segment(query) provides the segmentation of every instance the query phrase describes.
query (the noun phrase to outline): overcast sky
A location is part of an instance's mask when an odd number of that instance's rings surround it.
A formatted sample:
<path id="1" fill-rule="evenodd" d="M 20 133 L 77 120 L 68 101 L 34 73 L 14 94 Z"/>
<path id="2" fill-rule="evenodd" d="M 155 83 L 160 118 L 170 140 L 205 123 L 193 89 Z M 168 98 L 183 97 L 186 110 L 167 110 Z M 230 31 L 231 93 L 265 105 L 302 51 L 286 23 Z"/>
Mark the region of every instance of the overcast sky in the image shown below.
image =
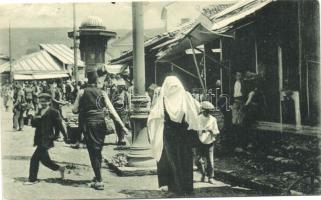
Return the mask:
<path id="1" fill-rule="evenodd" d="M 11 27 L 73 27 L 72 16 L 72 3 L 54 3 L 48 4 L 30 3 L 20 4 L 0 4 L 0 28 L 7 28 L 10 20 L 11 22 Z M 171 2 L 160 2 L 144 3 L 144 17 L 145 29 L 165 26 L 161 19 L 161 13 L 163 6 L 167 6 L 168 10 L 168 27 L 170 28 L 179 24 L 182 18 L 191 18 L 196 17 L 199 13 L 199 9 L 211 3 L 223 1 L 221 0 L 214 0 L 210 1 L 178 2 L 168 5 Z M 111 4 L 110 2 L 102 3 L 78 3 L 76 5 L 77 26 L 79 26 L 82 20 L 91 15 L 97 16 L 102 18 L 105 25 L 111 29 L 118 29 L 123 28 L 130 29 L 132 25 L 131 14 L 131 2 L 119 2 L 115 4 Z"/>

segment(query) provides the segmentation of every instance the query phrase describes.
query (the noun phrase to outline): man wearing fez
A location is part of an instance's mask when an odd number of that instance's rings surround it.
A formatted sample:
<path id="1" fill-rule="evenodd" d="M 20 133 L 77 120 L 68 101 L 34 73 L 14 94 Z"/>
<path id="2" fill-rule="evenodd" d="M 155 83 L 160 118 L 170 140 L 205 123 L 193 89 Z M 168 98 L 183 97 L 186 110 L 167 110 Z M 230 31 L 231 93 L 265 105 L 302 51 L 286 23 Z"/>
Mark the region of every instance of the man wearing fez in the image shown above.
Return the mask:
<path id="1" fill-rule="evenodd" d="M 79 117 L 80 119 L 79 124 L 80 128 L 83 133 L 90 159 L 91 163 L 95 176 L 90 186 L 97 190 L 103 190 L 104 186 L 101 175 L 101 167 L 102 157 L 101 152 L 103 147 L 105 136 L 107 132 L 107 125 L 105 120 L 106 114 L 111 114 L 111 117 L 118 123 L 119 123 L 125 133 L 129 133 L 127 129 L 112 105 L 108 97 L 106 92 L 101 89 L 97 87 L 98 76 L 96 71 L 97 70 L 93 69 L 87 72 L 88 83 L 84 89 L 79 92 L 75 101 L 73 109 L 73 113 L 79 113 Z"/>
<path id="2" fill-rule="evenodd" d="M 51 160 L 49 155 L 48 150 L 54 146 L 54 142 L 55 136 L 53 129 L 58 126 L 61 130 L 65 130 L 62 124 L 62 119 L 58 111 L 50 106 L 51 99 L 51 95 L 47 93 L 41 93 L 38 98 L 40 103 L 39 107 L 38 112 L 32 121 L 32 126 L 35 127 L 34 146 L 38 146 L 32 156 L 30 163 L 29 176 L 29 180 L 24 185 L 31 185 L 37 183 L 37 177 L 39 169 L 39 161 L 44 165 L 50 169 L 54 171 L 59 171 L 62 179 L 64 178 L 65 167 L 57 165 L 54 161 Z"/>

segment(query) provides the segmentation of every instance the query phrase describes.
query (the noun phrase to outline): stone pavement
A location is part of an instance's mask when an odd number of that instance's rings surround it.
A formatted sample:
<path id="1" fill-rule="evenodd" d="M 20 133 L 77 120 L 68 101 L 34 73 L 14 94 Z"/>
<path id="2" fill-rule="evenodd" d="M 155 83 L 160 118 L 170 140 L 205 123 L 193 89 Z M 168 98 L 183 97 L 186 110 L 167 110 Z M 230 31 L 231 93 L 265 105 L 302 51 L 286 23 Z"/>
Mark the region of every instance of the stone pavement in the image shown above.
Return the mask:
<path id="1" fill-rule="evenodd" d="M 166 192 L 158 190 L 157 179 L 156 175 L 146 176 L 120 177 L 106 168 L 102 169 L 103 180 L 105 184 L 105 190 L 101 191 L 97 191 L 91 188 L 87 185 L 93 177 L 93 173 L 90 164 L 89 158 L 86 149 L 73 149 L 61 142 L 56 142 L 54 148 L 50 150 L 50 154 L 51 158 L 59 163 L 67 166 L 65 180 L 59 180 L 59 174 L 48 169 L 40 164 L 39 178 L 40 182 L 34 185 L 28 186 L 23 185 L 23 182 L 27 180 L 30 159 L 35 148 L 32 146 L 34 133 L 34 129 L 30 127 L 26 126 L 23 132 L 12 131 L 12 112 L 5 112 L 1 109 L 1 141 L 2 163 L 2 172 L 3 194 L 4 199 L 95 199 L 118 198 L 152 198 L 173 197 Z M 195 181 L 194 185 L 196 193 L 189 197 L 214 197 L 237 196 L 250 196 L 261 195 L 257 191 L 245 188 L 237 187 L 232 187 L 231 185 L 218 181 L 213 185 L 199 182 L 201 175 L 197 172 L 193 172 Z M 110 157 L 119 152 L 114 150 L 115 136 L 110 136 L 105 140 L 106 145 L 103 152 L 103 157 Z"/>

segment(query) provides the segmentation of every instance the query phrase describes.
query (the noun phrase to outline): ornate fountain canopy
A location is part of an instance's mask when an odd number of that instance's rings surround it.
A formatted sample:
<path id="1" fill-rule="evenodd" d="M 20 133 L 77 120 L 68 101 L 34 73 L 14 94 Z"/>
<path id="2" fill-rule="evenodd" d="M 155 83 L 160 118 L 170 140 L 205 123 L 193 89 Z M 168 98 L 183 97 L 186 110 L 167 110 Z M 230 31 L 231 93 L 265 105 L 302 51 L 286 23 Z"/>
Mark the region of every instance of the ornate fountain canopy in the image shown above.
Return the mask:
<path id="1" fill-rule="evenodd" d="M 106 28 L 103 24 L 103 23 L 102 19 L 96 16 L 90 16 L 86 18 L 81 24 L 80 29 L 94 29 L 105 30 Z"/>

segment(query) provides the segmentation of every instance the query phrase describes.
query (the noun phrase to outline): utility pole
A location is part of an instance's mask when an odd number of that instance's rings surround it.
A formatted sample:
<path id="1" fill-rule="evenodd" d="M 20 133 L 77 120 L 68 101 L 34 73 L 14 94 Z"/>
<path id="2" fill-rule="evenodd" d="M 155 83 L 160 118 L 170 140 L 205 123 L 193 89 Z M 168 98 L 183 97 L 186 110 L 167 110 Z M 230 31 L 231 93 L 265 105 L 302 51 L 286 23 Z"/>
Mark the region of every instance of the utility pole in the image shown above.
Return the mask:
<path id="1" fill-rule="evenodd" d="M 74 50 L 73 48 L 74 52 L 74 63 L 73 70 L 75 82 L 78 83 L 79 78 L 78 75 L 78 65 L 77 60 L 78 62 L 77 55 L 77 47 L 78 49 L 77 43 L 77 39 L 76 22 L 76 10 L 75 6 L 76 6 L 74 2 L 73 4 L 73 44 Z"/>
<path id="2" fill-rule="evenodd" d="M 144 26 L 143 7 L 143 3 L 141 2 L 133 2 L 132 4 L 133 26 L 133 60 L 134 67 L 133 72 L 134 79 L 138 79 L 134 81 L 134 86 L 135 94 L 140 95 L 144 95 L 145 93 L 145 62 L 144 41 Z"/>
<path id="3" fill-rule="evenodd" d="M 9 57 L 10 71 L 9 78 L 11 84 L 13 80 L 12 67 L 12 53 L 11 38 L 11 21 L 9 21 Z"/>
<path id="4" fill-rule="evenodd" d="M 143 6 L 143 2 L 132 2 L 133 35 L 133 64 L 134 90 L 134 94 L 131 103 L 132 103 L 131 120 L 133 120 L 134 125 L 133 142 L 130 148 L 130 152 L 128 155 L 128 166 L 142 169 L 150 167 L 156 167 L 156 162 L 153 158 L 151 150 L 151 146 L 148 141 L 147 124 L 147 118 L 148 118 L 150 102 L 145 90 L 145 64 L 144 41 L 144 23 Z"/>

